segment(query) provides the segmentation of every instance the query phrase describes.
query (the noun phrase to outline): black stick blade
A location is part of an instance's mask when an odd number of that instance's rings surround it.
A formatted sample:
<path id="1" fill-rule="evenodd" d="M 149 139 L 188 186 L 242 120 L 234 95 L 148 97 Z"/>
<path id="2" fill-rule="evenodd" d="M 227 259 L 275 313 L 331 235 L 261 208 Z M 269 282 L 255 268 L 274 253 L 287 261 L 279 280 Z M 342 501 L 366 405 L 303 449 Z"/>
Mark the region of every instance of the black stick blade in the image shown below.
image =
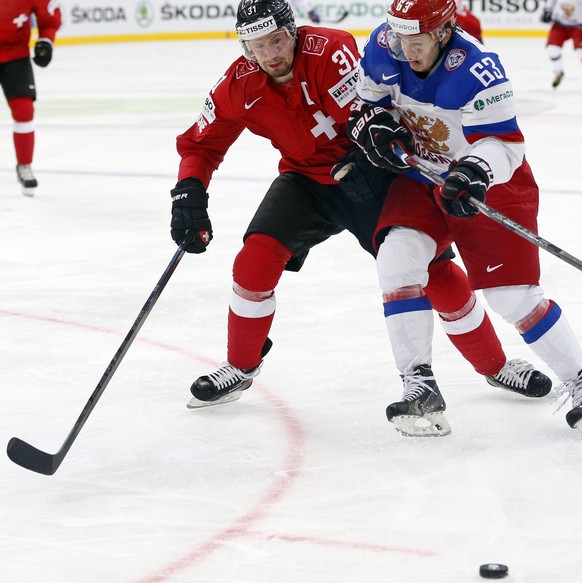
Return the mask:
<path id="1" fill-rule="evenodd" d="M 53 475 L 58 468 L 62 460 L 60 459 L 58 454 L 49 454 L 40 450 L 18 438 L 12 437 L 9 441 L 7 447 L 7 455 L 12 461 L 26 469 L 45 475 Z"/>

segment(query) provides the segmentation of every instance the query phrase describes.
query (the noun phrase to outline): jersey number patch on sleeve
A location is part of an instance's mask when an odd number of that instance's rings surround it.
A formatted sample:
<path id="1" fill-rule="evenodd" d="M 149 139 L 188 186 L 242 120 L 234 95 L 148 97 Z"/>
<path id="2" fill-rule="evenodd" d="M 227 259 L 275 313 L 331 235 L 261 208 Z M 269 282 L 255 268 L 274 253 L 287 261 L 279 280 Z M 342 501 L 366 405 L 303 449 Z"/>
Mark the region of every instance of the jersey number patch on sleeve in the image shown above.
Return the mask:
<path id="1" fill-rule="evenodd" d="M 470 72 L 486 87 L 496 80 L 502 80 L 506 79 L 504 75 L 497 66 L 491 57 L 486 57 L 476 63 L 470 68 Z"/>

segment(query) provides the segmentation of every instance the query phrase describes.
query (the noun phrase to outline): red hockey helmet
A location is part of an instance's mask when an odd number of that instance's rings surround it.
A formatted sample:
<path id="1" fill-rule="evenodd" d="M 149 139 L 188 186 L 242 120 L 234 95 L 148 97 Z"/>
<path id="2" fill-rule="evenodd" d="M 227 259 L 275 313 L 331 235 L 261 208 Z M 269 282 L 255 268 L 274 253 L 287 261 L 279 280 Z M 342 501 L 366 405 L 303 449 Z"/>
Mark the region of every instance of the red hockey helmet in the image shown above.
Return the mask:
<path id="1" fill-rule="evenodd" d="M 425 33 L 431 33 L 443 27 L 448 23 L 452 26 L 455 24 L 456 6 L 455 0 L 394 0 L 389 6 L 387 12 L 387 22 L 391 29 L 396 33 L 404 35 L 413 35 Z"/>

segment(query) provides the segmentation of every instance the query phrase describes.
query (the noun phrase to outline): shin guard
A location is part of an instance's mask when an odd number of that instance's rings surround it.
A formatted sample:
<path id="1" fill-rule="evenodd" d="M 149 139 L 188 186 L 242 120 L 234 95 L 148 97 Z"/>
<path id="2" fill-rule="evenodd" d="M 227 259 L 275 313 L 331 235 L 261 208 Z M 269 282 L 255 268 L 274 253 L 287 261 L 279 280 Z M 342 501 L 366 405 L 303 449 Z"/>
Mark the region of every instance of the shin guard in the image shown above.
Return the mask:
<path id="1" fill-rule="evenodd" d="M 34 150 L 35 138 L 35 130 L 33 118 L 34 114 L 34 108 L 32 98 L 28 97 L 21 97 L 8 100 L 13 119 L 13 138 L 17 163 L 21 165 L 28 165 L 32 163 Z"/>
<path id="2" fill-rule="evenodd" d="M 259 365 L 262 359 L 262 350 L 266 342 L 276 309 L 275 288 L 287 263 L 293 253 L 272 237 L 260 234 L 252 234 L 245 242 L 234 263 L 233 272 L 234 283 L 230 302 L 228 320 L 228 346 L 227 359 L 230 364 L 242 370 L 248 370 Z"/>
<path id="3" fill-rule="evenodd" d="M 429 272 L 430 278 L 425 291 L 434 308 L 438 312 L 443 329 L 455 347 L 480 375 L 490 376 L 496 374 L 506 364 L 506 357 L 489 317 L 469 286 L 468 279 L 459 266 L 449 260 L 443 260 L 431 265 Z"/>

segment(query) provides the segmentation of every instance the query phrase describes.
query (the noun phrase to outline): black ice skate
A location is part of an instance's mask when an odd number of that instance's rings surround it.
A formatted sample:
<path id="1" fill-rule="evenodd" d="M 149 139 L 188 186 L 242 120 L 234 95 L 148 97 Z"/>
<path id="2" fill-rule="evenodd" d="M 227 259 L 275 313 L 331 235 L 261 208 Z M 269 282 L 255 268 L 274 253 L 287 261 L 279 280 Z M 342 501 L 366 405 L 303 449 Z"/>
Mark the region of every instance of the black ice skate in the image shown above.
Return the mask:
<path id="1" fill-rule="evenodd" d="M 564 76 L 564 74 L 563 72 L 559 72 L 555 77 L 552 83 L 552 87 L 555 88 L 557 88 L 560 84 Z"/>
<path id="2" fill-rule="evenodd" d="M 574 429 L 582 430 L 582 369 L 573 380 L 565 382 L 556 389 L 556 397 L 558 398 L 565 394 L 572 396 L 572 409 L 566 414 L 566 420 L 569 426 Z"/>
<path id="3" fill-rule="evenodd" d="M 18 164 L 16 167 L 17 176 L 18 180 L 23 187 L 22 193 L 26 196 L 34 196 L 35 189 L 38 185 L 38 182 L 34 176 L 30 165 L 24 165 Z"/>
<path id="4" fill-rule="evenodd" d="M 193 396 L 187 404 L 187 408 L 199 408 L 231 402 L 239 399 L 244 391 L 252 385 L 253 380 L 260 372 L 263 361 L 259 365 L 249 370 L 241 370 L 231 365 L 227 362 L 223 362 L 216 371 L 200 377 L 192 384 L 190 391 Z M 272 346 L 272 342 L 268 337 L 261 351 L 261 358 L 267 355 Z"/>
<path id="5" fill-rule="evenodd" d="M 401 377 L 403 381 L 404 389 L 402 400 L 389 405 L 386 410 L 387 419 L 393 423 L 400 433 L 407 436 L 444 436 L 451 433 L 451 428 L 443 413 L 446 409 L 446 404 L 439 390 L 431 368 L 427 365 L 419 365 L 407 371 Z"/>
<path id="6" fill-rule="evenodd" d="M 242 392 L 251 386 L 254 377 L 258 375 L 260 371 L 261 365 L 258 366 L 248 371 L 244 371 L 234 367 L 227 362 L 223 362 L 215 372 L 199 377 L 192 385 L 190 389 L 193 396 L 186 406 L 189 408 L 198 408 L 230 402 L 237 400 L 241 397 Z"/>
<path id="7" fill-rule="evenodd" d="M 493 386 L 506 389 L 524 396 L 537 398 L 545 396 L 549 393 L 552 387 L 552 382 L 546 375 L 534 369 L 532 365 L 525 361 L 520 359 L 511 359 L 504 366 L 497 374 L 486 377 L 487 382 Z"/>

